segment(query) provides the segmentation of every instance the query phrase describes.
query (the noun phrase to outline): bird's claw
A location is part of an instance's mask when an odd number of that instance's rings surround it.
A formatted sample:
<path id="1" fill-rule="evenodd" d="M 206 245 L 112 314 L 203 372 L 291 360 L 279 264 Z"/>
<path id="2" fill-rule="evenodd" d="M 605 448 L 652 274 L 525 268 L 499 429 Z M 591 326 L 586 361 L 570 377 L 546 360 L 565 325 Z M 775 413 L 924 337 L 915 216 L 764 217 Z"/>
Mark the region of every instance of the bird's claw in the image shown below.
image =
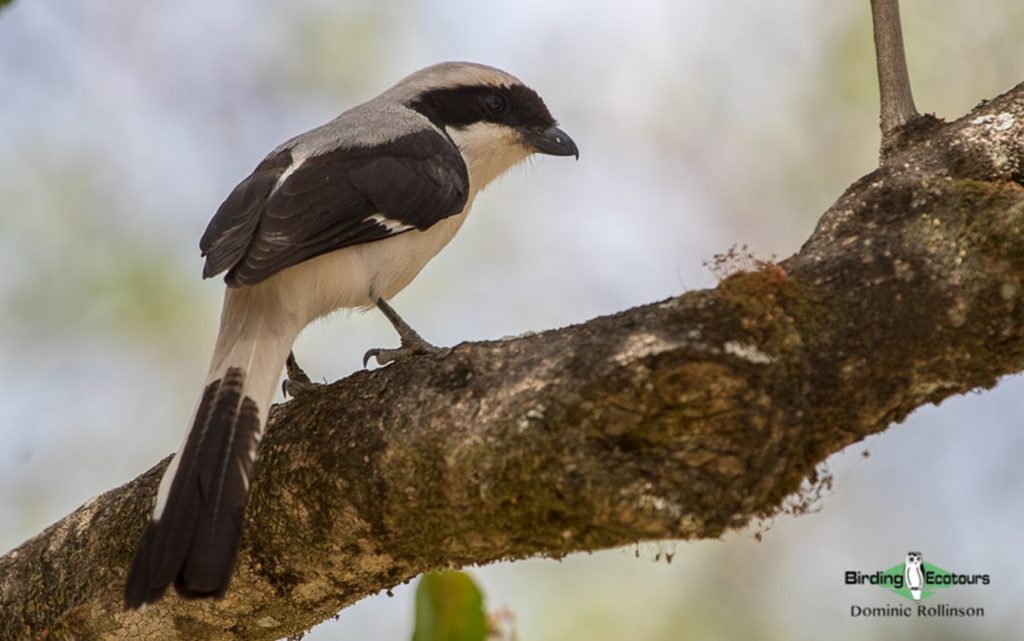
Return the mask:
<path id="1" fill-rule="evenodd" d="M 282 392 L 285 397 L 297 398 L 323 386 L 325 384 L 309 381 L 294 380 L 290 378 L 286 378 L 282 383 Z"/>
<path id="2" fill-rule="evenodd" d="M 375 358 L 378 364 L 382 366 L 413 356 L 436 353 L 444 350 L 425 341 L 421 340 L 414 342 L 403 342 L 403 346 L 396 348 L 374 348 L 369 350 L 364 354 L 363 361 L 363 367 L 366 368 L 371 358 Z"/>
<path id="3" fill-rule="evenodd" d="M 323 384 L 313 382 L 305 372 L 298 364 L 293 353 L 290 353 L 286 361 L 286 377 L 282 384 L 282 392 L 286 397 L 289 396 L 295 398 L 308 393 L 323 385 Z"/>

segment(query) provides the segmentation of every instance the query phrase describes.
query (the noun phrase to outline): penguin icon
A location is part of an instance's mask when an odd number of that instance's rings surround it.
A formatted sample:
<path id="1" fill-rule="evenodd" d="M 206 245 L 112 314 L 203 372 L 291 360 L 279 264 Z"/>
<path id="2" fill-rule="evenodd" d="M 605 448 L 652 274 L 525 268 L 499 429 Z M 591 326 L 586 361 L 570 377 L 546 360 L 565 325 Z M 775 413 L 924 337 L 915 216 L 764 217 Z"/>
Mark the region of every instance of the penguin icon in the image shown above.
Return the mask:
<path id="1" fill-rule="evenodd" d="M 908 587 L 914 600 L 918 602 L 921 598 L 922 588 L 924 587 L 923 556 L 921 552 L 908 552 L 906 556 L 904 574 L 906 587 Z"/>

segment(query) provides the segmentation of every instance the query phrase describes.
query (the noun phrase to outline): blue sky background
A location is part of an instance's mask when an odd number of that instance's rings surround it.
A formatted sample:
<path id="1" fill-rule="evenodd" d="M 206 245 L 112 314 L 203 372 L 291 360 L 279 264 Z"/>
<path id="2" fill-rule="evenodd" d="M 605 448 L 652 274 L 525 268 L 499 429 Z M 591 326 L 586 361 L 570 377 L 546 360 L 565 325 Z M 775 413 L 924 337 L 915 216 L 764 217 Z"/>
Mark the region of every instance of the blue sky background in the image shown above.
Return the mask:
<path id="1" fill-rule="evenodd" d="M 0 550 L 12 548 L 97 494 L 136 476 L 178 446 L 206 369 L 223 285 L 200 279 L 199 236 L 221 200 L 270 148 L 384 89 L 407 72 L 440 60 L 468 59 L 503 67 L 538 89 L 582 151 L 580 162 L 541 158 L 485 191 L 459 236 L 396 301 L 397 308 L 427 338 L 441 345 L 556 327 L 716 283 L 702 263 L 733 245 L 747 245 L 758 257 L 786 256 L 797 250 L 823 212 L 850 182 L 874 168 L 877 151 L 877 105 L 868 2 L 675 2 L 664 0 L 487 3 L 305 0 L 287 3 L 183 0 L 173 3 L 20 1 L 0 16 L 0 370 Z M 1023 624 L 1024 562 L 1016 550 L 1024 524 L 1023 382 L 1014 376 L 993 389 L 918 410 L 908 421 L 829 460 L 836 484 L 816 512 L 698 543 L 648 544 L 556 561 L 540 559 L 475 569 L 491 605 L 513 610 L 522 640 L 829 638 L 1006 638 Z M 920 109 L 953 118 L 1024 79 L 1024 3 L 1013 0 L 903 2 L 910 68 Z M 950 604 L 985 606 L 986 618 L 972 621 L 867 621 L 850 619 L 849 605 L 885 604 L 892 595 L 878 588 L 842 586 L 844 570 L 891 568 L 910 548 L 947 570 L 992 574 L 992 587 L 950 590 Z M 308 372 L 333 380 L 354 371 L 367 347 L 394 343 L 392 330 L 380 315 L 338 315 L 307 330 L 295 348 Z M 307 639 L 405 639 L 412 630 L 412 589 L 363 601 L 313 631 Z M 654 559 L 667 550 L 675 553 L 671 565 Z"/>

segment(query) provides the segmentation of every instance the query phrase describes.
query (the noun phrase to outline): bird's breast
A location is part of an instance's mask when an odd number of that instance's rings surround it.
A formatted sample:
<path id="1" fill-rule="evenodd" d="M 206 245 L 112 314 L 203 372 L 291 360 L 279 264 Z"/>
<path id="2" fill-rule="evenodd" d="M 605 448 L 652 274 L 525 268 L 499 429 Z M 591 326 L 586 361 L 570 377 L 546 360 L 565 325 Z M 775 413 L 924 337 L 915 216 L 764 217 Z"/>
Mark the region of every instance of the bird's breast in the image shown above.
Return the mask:
<path id="1" fill-rule="evenodd" d="M 272 288 L 282 307 L 301 326 L 341 308 L 372 307 L 376 297 L 390 299 L 407 286 L 433 257 L 450 242 L 462 225 L 470 209 L 468 203 L 463 211 L 440 221 L 426 230 L 412 230 L 380 240 L 344 248 L 316 257 L 284 270 L 255 287 Z"/>

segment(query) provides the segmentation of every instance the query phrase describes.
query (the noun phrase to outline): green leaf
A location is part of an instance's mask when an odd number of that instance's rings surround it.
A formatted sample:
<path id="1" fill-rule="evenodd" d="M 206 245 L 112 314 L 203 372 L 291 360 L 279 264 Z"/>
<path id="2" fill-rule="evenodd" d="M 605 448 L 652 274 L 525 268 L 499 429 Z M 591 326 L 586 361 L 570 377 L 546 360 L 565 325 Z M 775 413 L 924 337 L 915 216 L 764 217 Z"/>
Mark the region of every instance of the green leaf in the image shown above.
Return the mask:
<path id="1" fill-rule="evenodd" d="M 416 594 L 416 617 L 413 641 L 486 641 L 487 629 L 482 594 L 471 577 L 463 572 L 446 571 L 439 573 L 423 574 L 418 584 Z"/>

